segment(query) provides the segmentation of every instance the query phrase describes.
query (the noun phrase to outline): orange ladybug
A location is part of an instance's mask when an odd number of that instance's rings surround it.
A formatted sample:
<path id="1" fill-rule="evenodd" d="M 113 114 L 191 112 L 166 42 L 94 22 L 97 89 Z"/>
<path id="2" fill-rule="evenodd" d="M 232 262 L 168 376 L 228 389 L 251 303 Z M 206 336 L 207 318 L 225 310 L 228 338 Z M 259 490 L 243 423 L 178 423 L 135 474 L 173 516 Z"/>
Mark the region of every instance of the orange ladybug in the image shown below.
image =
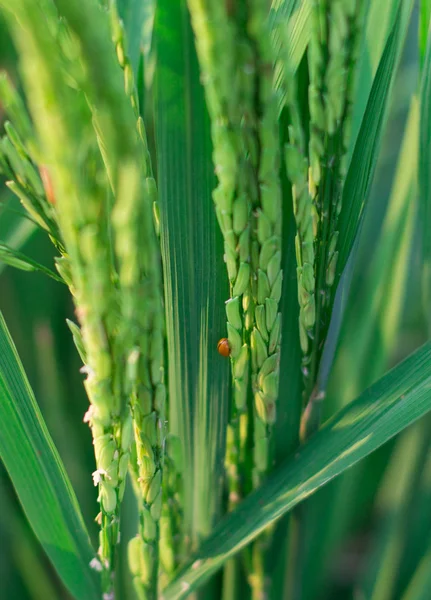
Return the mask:
<path id="1" fill-rule="evenodd" d="M 217 349 L 220 355 L 226 357 L 230 356 L 231 352 L 231 348 L 229 342 L 227 338 L 221 338 L 217 345 Z"/>

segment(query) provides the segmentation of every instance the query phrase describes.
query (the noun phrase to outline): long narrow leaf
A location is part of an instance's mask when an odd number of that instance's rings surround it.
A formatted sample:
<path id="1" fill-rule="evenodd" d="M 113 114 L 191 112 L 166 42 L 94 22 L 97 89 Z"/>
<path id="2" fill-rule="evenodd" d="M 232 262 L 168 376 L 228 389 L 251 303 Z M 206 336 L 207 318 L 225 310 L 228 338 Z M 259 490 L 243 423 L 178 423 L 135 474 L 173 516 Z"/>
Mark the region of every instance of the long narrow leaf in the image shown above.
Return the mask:
<path id="1" fill-rule="evenodd" d="M 0 264 L 3 263 L 12 266 L 21 270 L 32 272 L 39 271 L 57 281 L 63 283 L 63 280 L 58 275 L 48 268 L 15 249 L 4 244 L 0 243 Z"/>
<path id="2" fill-rule="evenodd" d="M 0 412 L 2 424 L 0 435 L 0 456 L 10 476 L 26 515 L 35 533 L 63 581 L 77 600 L 99 600 L 100 594 L 96 574 L 88 566 L 94 555 L 75 495 L 56 449 L 45 425 L 4 320 L 0 312 Z"/>
<path id="3" fill-rule="evenodd" d="M 182 441 L 184 453 L 184 485 L 186 530 L 195 543 L 202 536 L 207 534 L 219 511 L 222 488 L 224 435 L 227 416 L 227 403 L 230 385 L 229 362 L 217 353 L 217 340 L 225 335 L 226 325 L 224 302 L 228 297 L 228 285 L 221 238 L 211 196 L 215 180 L 208 120 L 194 47 L 194 42 L 185 2 L 172 3 L 167 0 L 159 0 L 156 17 L 157 78 L 156 87 L 156 126 L 162 254 L 165 284 L 166 322 L 168 343 L 170 428 Z"/>
<path id="4" fill-rule="evenodd" d="M 423 66 L 427 50 L 427 46 L 429 45 L 429 34 L 431 11 L 431 0 L 421 0 L 420 3 L 419 31 L 419 46 L 420 58 L 421 66 Z"/>
<path id="5" fill-rule="evenodd" d="M 127 39 L 129 56 L 135 75 L 138 71 L 142 40 L 144 23 L 148 12 L 153 12 L 153 2 L 149 0 L 118 0 L 118 6 L 120 15 L 124 23 Z"/>
<path id="6" fill-rule="evenodd" d="M 431 594 L 431 547 L 429 547 L 428 551 L 421 561 L 409 586 L 405 594 L 403 595 L 402 600 L 428 600 Z"/>
<path id="7" fill-rule="evenodd" d="M 423 499 L 422 505 L 429 507 L 429 493 L 427 489 L 430 473 L 430 439 L 429 435 L 430 421 L 429 416 L 419 422 L 399 439 L 380 489 L 377 504 L 377 513 L 379 517 L 378 529 L 369 554 L 364 580 L 360 586 L 361 596 L 375 600 L 389 600 L 395 597 L 400 597 L 405 586 L 400 580 L 400 575 L 404 570 L 404 580 L 411 575 L 411 570 L 405 566 L 411 567 L 412 559 L 420 559 L 428 545 L 429 535 L 429 510 L 424 514 L 417 510 L 419 499 Z M 423 537 L 406 555 L 406 543 L 413 526 L 419 522 Z"/>
<path id="8" fill-rule="evenodd" d="M 346 264 L 359 228 L 373 176 L 380 146 L 382 132 L 385 122 L 395 75 L 404 41 L 413 4 L 412 0 L 407 0 L 401 7 L 393 29 L 388 39 L 373 85 L 364 117 L 354 150 L 350 169 L 348 173 L 343 199 L 343 207 L 340 215 L 339 228 L 340 233 L 339 242 L 339 256 L 337 264 L 337 277 L 339 278 Z"/>
<path id="9" fill-rule="evenodd" d="M 352 155 L 361 126 L 364 119 L 367 106 L 378 68 L 383 56 L 387 42 L 397 20 L 401 4 L 401 10 L 409 9 L 409 3 L 402 0 L 387 0 L 383 2 L 376 0 L 365 0 L 366 20 L 359 55 L 357 82 L 355 98 L 353 107 L 351 139 L 349 155 Z"/>
<path id="10" fill-rule="evenodd" d="M 431 178 L 430 174 L 431 154 L 431 35 L 428 35 L 428 39 L 423 67 L 421 91 L 420 92 L 420 120 L 421 124 L 420 133 L 419 174 L 419 182 L 420 200 L 419 207 L 422 236 L 423 282 L 423 293 L 424 309 L 427 320 L 429 330 L 431 331 L 431 238 L 430 234 L 431 216 Z"/>
<path id="11" fill-rule="evenodd" d="M 28 590 L 28 600 L 54 600 L 59 596 L 55 585 L 50 576 L 50 570 L 37 541 L 30 530 L 20 509 L 12 499 L 5 481 L 0 478 L 0 528 L 3 553 L 7 547 L 10 552 L 10 556 Z M 5 593 L 2 585 L 0 589 L 0 595 Z M 11 591 L 9 591 L 9 596 L 4 597 L 10 597 Z"/>
<path id="12" fill-rule="evenodd" d="M 265 528 L 332 479 L 368 455 L 431 409 L 431 342 L 413 354 L 362 394 L 357 400 L 339 412 L 322 427 L 298 453 L 295 458 L 288 461 L 276 471 L 260 489 L 245 499 L 236 511 L 223 520 L 201 547 L 199 551 L 179 574 L 176 579 L 164 592 L 165 600 L 179 600 L 200 585 L 228 559 L 240 550 L 253 539 Z"/>
<path id="13" fill-rule="evenodd" d="M 407 278 L 414 236 L 414 225 L 416 214 L 418 136 L 419 132 L 419 116 L 417 98 L 412 102 L 391 196 L 381 234 L 368 273 L 358 272 L 359 283 L 351 290 L 345 319 L 342 326 L 339 347 L 328 390 L 328 401 L 324 405 L 324 413 L 329 416 L 355 398 L 385 372 L 396 342 L 404 303 Z M 307 506 L 307 551 L 301 571 L 303 575 L 302 594 L 304 599 L 314 598 L 321 584 L 333 550 L 345 533 L 358 511 L 357 507 L 364 491 L 363 474 L 368 464 L 364 461 L 316 494 Z M 313 574 L 308 576 L 311 564 Z"/>
<path id="14" fill-rule="evenodd" d="M 5 238 L 5 242 L 12 250 L 20 250 L 26 243 L 35 233 L 37 229 L 37 225 L 30 220 L 25 218 L 21 218 L 13 221 Z M 7 265 L 3 262 L 0 262 L 0 275 Z"/>
<path id="15" fill-rule="evenodd" d="M 285 44 L 288 50 L 293 70 L 297 69 L 303 56 L 309 41 L 311 29 L 311 18 L 312 0 L 273 0 L 268 21 L 269 27 L 273 32 L 273 44 L 277 53 L 282 45 Z M 278 85 L 282 82 L 278 80 Z"/>

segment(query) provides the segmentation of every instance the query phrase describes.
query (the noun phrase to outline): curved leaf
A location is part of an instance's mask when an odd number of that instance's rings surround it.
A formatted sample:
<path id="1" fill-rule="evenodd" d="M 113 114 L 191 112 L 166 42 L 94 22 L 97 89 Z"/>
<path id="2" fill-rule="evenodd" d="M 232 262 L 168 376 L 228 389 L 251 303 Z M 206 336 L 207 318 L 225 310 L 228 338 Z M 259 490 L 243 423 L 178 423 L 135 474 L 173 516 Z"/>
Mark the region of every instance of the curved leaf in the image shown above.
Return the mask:
<path id="1" fill-rule="evenodd" d="M 418 350 L 363 393 L 358 399 L 336 414 L 300 449 L 295 457 L 287 461 L 271 475 L 263 486 L 244 500 L 238 508 L 221 522 L 164 593 L 165 600 L 179 600 L 206 581 L 225 561 L 243 548 L 268 526 L 312 494 L 318 489 L 375 450 L 431 409 L 431 342 Z"/>
<path id="2" fill-rule="evenodd" d="M 5 264 L 21 270 L 32 272 L 39 271 L 59 282 L 63 283 L 63 280 L 56 273 L 17 250 L 4 244 L 0 243 L 0 264 Z"/>
<path id="3" fill-rule="evenodd" d="M 352 400 L 386 372 L 391 354 L 396 346 L 407 289 L 406 285 L 415 237 L 414 226 L 417 210 L 417 170 L 419 123 L 418 101 L 414 99 L 411 104 L 409 119 L 406 127 L 388 207 L 378 242 L 374 248 L 373 259 L 366 272 L 355 265 L 357 275 L 349 295 L 345 318 L 342 325 L 337 356 L 330 376 L 327 402 L 324 403 L 324 412 L 328 417 Z M 321 588 L 327 574 L 328 565 L 335 549 L 347 536 L 355 517 L 362 512 L 364 500 L 373 481 L 378 481 L 378 468 L 368 462 L 381 460 L 375 455 L 363 461 L 313 496 L 305 509 L 307 522 L 306 529 L 310 533 L 300 571 L 302 575 L 301 588 L 303 600 L 314 598 Z M 371 468 L 372 476 L 367 476 L 367 468 Z M 361 239 L 369 242 L 361 232 Z"/>
<path id="4" fill-rule="evenodd" d="M 0 456 L 5 465 L 27 517 L 35 533 L 62 580 L 76 599 L 83 600 L 97 600 L 101 598 L 96 574 L 90 569 L 89 564 L 94 555 L 76 498 L 62 463 L 42 417 L 3 317 L 0 312 L 0 415 L 2 423 L 0 434 Z"/>
<path id="5" fill-rule="evenodd" d="M 425 57 L 429 43 L 429 35 L 431 12 L 431 0 L 422 0 L 420 3 L 419 32 L 419 45 L 421 67 L 425 66 L 424 65 Z"/>
<path id="6" fill-rule="evenodd" d="M 29 239 L 33 236 L 37 229 L 37 225 L 31 220 L 23 218 L 14 220 L 9 228 L 5 241 L 10 248 L 14 250 L 18 250 L 24 246 Z M 5 262 L 0 262 L 0 275 L 6 266 L 7 266 Z"/>

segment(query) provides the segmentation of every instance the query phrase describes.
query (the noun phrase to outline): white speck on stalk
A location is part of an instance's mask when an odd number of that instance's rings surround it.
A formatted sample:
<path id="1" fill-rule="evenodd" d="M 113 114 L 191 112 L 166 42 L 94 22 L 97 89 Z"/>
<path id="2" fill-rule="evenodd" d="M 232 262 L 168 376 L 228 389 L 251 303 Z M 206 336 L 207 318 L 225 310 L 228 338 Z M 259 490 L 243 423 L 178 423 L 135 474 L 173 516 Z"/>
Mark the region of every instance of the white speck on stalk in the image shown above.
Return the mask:
<path id="1" fill-rule="evenodd" d="M 128 363 L 131 364 L 136 364 L 139 358 L 140 354 L 139 350 L 135 348 L 130 354 L 128 358 Z"/>
<path id="2" fill-rule="evenodd" d="M 87 379 L 90 379 L 95 376 L 95 373 L 91 366 L 85 365 L 83 365 L 79 370 L 80 373 L 85 374 L 87 375 Z"/>
<path id="3" fill-rule="evenodd" d="M 199 559 L 195 561 L 194 562 L 192 565 L 192 569 L 194 569 L 194 570 L 198 568 L 199 568 L 202 563 L 202 560 Z"/>
<path id="4" fill-rule="evenodd" d="M 88 409 L 84 415 L 83 420 L 84 423 L 89 423 L 94 416 L 95 416 L 95 409 L 94 405 L 90 405 Z"/>
<path id="5" fill-rule="evenodd" d="M 186 581 L 182 581 L 181 584 L 181 589 L 183 592 L 187 592 L 190 588 L 191 587 L 189 583 Z"/>
<path id="6" fill-rule="evenodd" d="M 103 568 L 102 564 L 98 558 L 94 557 L 90 562 L 89 564 L 90 568 L 91 568 L 97 572 L 101 572 L 103 569 Z"/>
<path id="7" fill-rule="evenodd" d="M 108 474 L 107 474 L 106 470 L 102 469 L 98 469 L 92 473 L 93 480 L 94 486 L 96 486 L 103 481 L 102 476 L 105 477 L 109 478 Z"/>

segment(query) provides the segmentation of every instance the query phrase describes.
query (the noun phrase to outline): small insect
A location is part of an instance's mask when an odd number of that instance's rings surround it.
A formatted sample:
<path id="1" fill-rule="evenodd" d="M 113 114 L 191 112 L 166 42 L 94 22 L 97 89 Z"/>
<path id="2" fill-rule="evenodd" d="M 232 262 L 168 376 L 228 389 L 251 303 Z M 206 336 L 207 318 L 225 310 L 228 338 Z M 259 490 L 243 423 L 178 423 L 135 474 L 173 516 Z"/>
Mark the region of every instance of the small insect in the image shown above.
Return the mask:
<path id="1" fill-rule="evenodd" d="M 217 349 L 220 355 L 226 357 L 230 356 L 231 350 L 231 348 L 229 342 L 227 338 L 223 338 L 221 339 L 220 339 L 217 345 Z"/>

